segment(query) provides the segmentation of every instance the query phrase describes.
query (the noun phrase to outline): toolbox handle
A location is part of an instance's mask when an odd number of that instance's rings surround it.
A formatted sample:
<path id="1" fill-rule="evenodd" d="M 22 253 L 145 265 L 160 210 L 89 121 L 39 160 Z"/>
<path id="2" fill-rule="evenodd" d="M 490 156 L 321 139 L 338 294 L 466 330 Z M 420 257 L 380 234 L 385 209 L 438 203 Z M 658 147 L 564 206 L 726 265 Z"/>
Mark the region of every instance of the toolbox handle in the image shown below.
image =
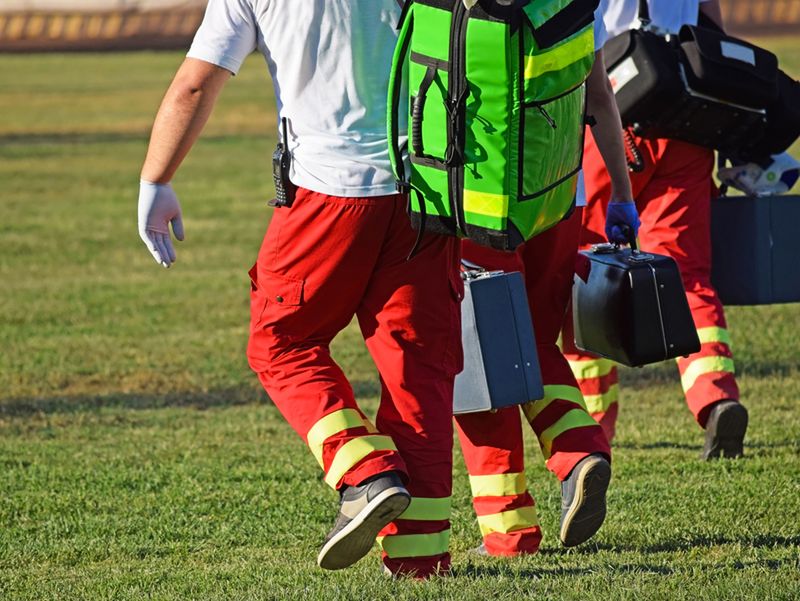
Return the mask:
<path id="1" fill-rule="evenodd" d="M 651 254 L 643 252 L 639 249 L 636 237 L 633 232 L 632 228 L 626 225 L 621 226 L 622 232 L 627 238 L 631 249 L 631 253 L 627 260 L 632 263 L 647 263 L 653 260 L 655 256 Z M 619 250 L 619 245 L 616 245 L 616 249 Z"/>
<path id="2" fill-rule="evenodd" d="M 634 255 L 640 253 L 638 246 L 637 240 L 633 230 L 630 226 L 626 225 L 622 225 L 620 228 L 624 236 L 626 237 Z"/>

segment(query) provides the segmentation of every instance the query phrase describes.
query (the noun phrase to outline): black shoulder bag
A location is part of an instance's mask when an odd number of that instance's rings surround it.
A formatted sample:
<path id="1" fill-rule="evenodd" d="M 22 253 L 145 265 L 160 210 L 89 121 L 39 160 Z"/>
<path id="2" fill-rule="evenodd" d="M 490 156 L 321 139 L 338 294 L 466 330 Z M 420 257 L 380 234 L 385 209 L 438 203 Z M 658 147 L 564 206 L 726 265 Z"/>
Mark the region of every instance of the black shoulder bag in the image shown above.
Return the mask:
<path id="1" fill-rule="evenodd" d="M 785 150 L 800 134 L 800 105 L 797 101 L 797 83 L 779 70 L 775 54 L 726 34 L 708 20 L 701 19 L 702 26 L 683 25 L 678 35 L 660 35 L 651 26 L 647 0 L 639 0 L 640 28 L 626 32 L 609 40 L 604 49 L 608 71 L 624 124 L 641 137 L 679 139 L 742 158 L 768 155 Z"/>

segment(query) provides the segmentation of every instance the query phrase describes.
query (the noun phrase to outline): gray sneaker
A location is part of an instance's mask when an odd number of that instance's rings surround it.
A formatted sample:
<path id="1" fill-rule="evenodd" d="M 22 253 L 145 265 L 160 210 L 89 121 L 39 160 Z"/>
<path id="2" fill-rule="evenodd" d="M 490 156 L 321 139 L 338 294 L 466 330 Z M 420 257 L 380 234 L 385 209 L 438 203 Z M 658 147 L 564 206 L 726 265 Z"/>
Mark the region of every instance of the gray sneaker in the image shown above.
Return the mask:
<path id="1" fill-rule="evenodd" d="M 704 447 L 700 458 L 707 460 L 721 457 L 730 458 L 737 458 L 743 456 L 743 441 L 748 423 L 748 412 L 744 406 L 734 400 L 723 400 L 712 406 L 706 425 L 706 433 Z"/>
<path id="2" fill-rule="evenodd" d="M 318 565 L 324 569 L 335 570 L 345 568 L 356 562 L 368 553 L 381 529 L 400 515 L 409 505 L 411 498 L 396 472 L 387 472 L 374 477 L 358 486 L 348 486 L 341 494 L 339 513 L 333 528 L 326 537 L 317 559 Z"/>
<path id="3" fill-rule="evenodd" d="M 575 546 L 588 540 L 597 532 L 603 523 L 606 515 L 606 493 L 611 477 L 610 463 L 602 456 L 594 454 L 583 459 L 575 466 L 569 476 L 562 483 L 562 508 L 560 538 L 563 545 L 567 547 Z"/>

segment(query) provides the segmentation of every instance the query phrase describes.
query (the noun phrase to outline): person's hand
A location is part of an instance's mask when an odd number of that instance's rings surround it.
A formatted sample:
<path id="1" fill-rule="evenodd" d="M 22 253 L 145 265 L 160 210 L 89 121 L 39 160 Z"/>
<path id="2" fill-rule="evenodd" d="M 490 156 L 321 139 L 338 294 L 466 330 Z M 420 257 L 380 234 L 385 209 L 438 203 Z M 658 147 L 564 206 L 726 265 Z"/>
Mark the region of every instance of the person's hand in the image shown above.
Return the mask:
<path id="1" fill-rule="evenodd" d="M 605 233 L 610 243 L 624 244 L 630 242 L 631 235 L 635 238 L 638 234 L 638 230 L 641 223 L 635 203 L 631 201 L 613 201 L 608 204 L 606 219 Z"/>
<path id="2" fill-rule="evenodd" d="M 176 254 L 171 239 L 169 226 L 171 222 L 174 235 L 181 242 L 184 238 L 184 231 L 180 204 L 177 197 L 170 184 L 158 184 L 141 180 L 138 204 L 138 229 L 140 237 L 154 258 L 156 262 L 167 268 L 176 261 Z"/>

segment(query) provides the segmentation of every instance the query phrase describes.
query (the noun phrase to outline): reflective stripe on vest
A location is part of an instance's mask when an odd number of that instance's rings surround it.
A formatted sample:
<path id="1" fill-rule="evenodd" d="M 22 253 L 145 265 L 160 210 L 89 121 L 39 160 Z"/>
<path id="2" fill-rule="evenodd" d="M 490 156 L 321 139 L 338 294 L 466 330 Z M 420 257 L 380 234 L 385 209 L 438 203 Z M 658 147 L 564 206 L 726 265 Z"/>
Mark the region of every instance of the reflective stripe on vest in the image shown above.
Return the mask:
<path id="1" fill-rule="evenodd" d="M 567 42 L 550 49 L 543 53 L 526 57 L 524 68 L 524 79 L 533 79 L 539 77 L 545 73 L 563 70 L 583 59 L 591 59 L 594 52 L 594 37 L 592 28 L 588 27 Z"/>
<path id="2" fill-rule="evenodd" d="M 509 197 L 507 194 L 495 194 L 465 189 L 463 197 L 464 210 L 470 213 L 492 217 L 504 221 L 508 213 Z"/>

